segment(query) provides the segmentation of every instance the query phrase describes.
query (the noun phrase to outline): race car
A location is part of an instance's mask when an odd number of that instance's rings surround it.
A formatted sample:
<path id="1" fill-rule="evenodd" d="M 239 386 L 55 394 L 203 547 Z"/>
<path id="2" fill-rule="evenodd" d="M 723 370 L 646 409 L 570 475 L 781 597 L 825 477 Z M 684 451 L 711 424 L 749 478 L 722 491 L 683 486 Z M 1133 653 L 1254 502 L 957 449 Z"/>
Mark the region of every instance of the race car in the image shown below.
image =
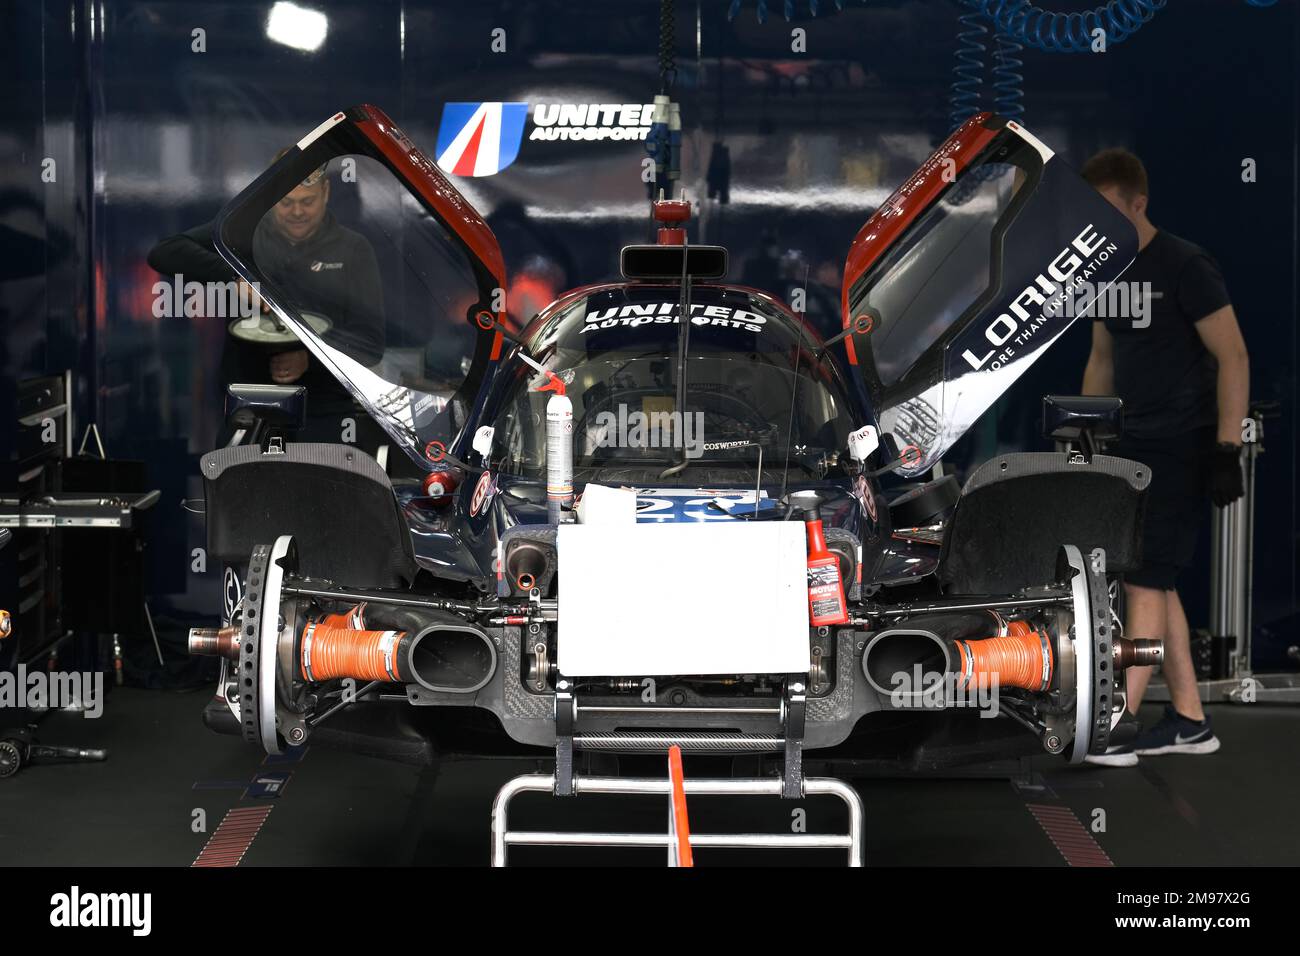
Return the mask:
<path id="1" fill-rule="evenodd" d="M 681 751 L 730 758 L 778 778 L 785 796 L 800 794 L 805 755 L 923 769 L 1046 751 L 1073 762 L 1104 751 L 1124 706 L 1124 668 L 1159 661 L 1159 643 L 1124 637 L 1110 599 L 1114 575 L 1136 563 L 1146 474 L 1141 464 L 1099 453 L 1097 442 L 1120 427 L 1113 399 L 1048 398 L 1045 423 L 1064 451 L 997 455 L 957 483 L 932 473 L 950 447 L 1131 263 L 1138 247 L 1133 227 L 1031 132 L 987 113 L 969 119 L 867 220 L 848 251 L 842 283 L 842 332 L 822 337 L 789 305 L 762 291 L 726 283 L 727 250 L 688 242 L 689 203 L 669 198 L 654 204 L 658 241 L 621 249 L 620 278 L 568 291 L 528 320 L 508 314 L 504 258 L 489 226 L 438 167 L 377 107 L 342 110 L 301 139 L 225 208 L 213 230 L 219 253 L 382 430 L 382 441 L 296 442 L 304 391 L 294 386 L 231 386 L 232 443 L 202 457 L 209 556 L 225 563 L 225 603 L 220 625 L 191 631 L 190 652 L 220 657 L 220 676 L 204 720 L 273 754 L 312 741 L 420 763 L 447 754 L 553 757 L 555 792 L 565 794 L 593 760 Z M 285 278 L 286 256 L 268 232 L 294 220 L 293 197 L 325 167 L 335 178 L 327 215 L 372 250 L 383 284 L 382 329 L 354 327 L 346 302 L 324 300 Z M 313 273 L 350 267 L 312 254 L 307 239 L 294 252 Z"/>

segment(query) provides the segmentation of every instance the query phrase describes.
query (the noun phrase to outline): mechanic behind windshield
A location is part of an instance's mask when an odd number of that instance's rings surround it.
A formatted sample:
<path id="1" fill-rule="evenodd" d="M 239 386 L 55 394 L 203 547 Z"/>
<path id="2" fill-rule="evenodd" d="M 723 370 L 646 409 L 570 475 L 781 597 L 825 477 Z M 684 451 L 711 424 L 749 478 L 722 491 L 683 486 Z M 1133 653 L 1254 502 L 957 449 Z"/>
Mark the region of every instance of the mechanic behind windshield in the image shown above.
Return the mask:
<path id="1" fill-rule="evenodd" d="M 853 429 L 847 392 L 832 362 L 814 361 L 812 332 L 797 352 L 793 322 L 762 300 L 734 291 L 703 287 L 694 290 L 686 378 L 685 417 L 677 413 L 679 302 L 677 289 L 647 286 L 599 292 L 578 301 L 541 325 L 529 345 L 534 355 L 563 379 L 573 407 L 574 465 L 580 480 L 654 480 L 667 466 L 687 460 L 690 468 L 682 477 L 705 482 L 735 478 L 740 470 L 753 477 L 761 446 L 765 479 L 779 481 L 788 449 L 793 474 L 820 478 Z M 502 466 L 508 472 L 537 478 L 545 467 L 545 411 L 549 393 L 535 391 L 536 377 L 520 362 L 506 403 L 497 411 L 495 429 L 507 454 Z"/>
<path id="2" fill-rule="evenodd" d="M 298 310 L 327 317 L 332 327 L 325 340 L 342 346 L 361 361 L 376 361 L 382 356 L 385 334 L 380 275 L 374 251 L 365 236 L 340 224 L 329 208 L 330 181 L 324 165 L 282 198 L 258 226 L 253 239 L 256 260 L 266 275 Z M 307 424 L 297 437 L 301 441 L 338 442 L 343 439 L 343 419 L 355 421 L 357 443 L 371 451 L 384 441 L 381 432 L 341 383 L 300 343 L 269 345 L 243 340 L 226 331 L 220 372 L 222 388 L 233 383 L 299 385 L 307 387 Z M 160 241 L 147 256 L 150 266 L 166 276 L 183 275 L 186 282 L 225 282 L 239 278 L 214 248 L 211 222 Z"/>

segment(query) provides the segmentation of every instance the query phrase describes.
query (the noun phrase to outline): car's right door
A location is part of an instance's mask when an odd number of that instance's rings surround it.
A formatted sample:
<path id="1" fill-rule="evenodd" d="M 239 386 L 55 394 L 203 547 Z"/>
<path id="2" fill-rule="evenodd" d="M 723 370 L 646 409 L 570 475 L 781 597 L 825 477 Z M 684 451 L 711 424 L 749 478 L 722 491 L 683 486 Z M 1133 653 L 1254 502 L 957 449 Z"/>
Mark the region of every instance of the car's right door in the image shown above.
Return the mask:
<path id="1" fill-rule="evenodd" d="M 845 342 L 849 362 L 883 433 L 892 435 L 903 455 L 900 475 L 915 476 L 929 469 L 996 399 L 1120 276 L 1137 254 L 1136 231 L 1129 221 L 1038 139 L 1016 124 L 983 113 L 966 122 L 875 213 L 855 238 L 846 263 L 842 292 L 844 328 L 853 330 Z"/>

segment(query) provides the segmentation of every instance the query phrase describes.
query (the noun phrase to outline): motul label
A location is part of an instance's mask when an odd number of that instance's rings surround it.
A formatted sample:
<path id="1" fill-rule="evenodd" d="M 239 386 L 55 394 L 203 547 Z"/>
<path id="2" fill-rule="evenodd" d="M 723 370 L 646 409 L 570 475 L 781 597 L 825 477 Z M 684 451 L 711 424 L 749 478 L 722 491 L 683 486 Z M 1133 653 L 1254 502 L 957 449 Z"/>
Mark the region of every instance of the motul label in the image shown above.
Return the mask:
<path id="1" fill-rule="evenodd" d="M 810 623 L 814 626 L 825 626 L 844 623 L 848 617 L 838 559 L 830 555 L 820 558 L 810 558 L 807 568 Z"/>

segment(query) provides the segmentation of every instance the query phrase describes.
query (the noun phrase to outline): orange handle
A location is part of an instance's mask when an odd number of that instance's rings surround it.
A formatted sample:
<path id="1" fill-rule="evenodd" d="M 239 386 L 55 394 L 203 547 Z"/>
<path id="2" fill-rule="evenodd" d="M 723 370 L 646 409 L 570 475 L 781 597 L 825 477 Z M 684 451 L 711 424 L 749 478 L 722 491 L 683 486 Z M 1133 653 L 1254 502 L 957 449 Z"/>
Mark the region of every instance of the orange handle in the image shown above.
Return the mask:
<path id="1" fill-rule="evenodd" d="M 674 744 L 668 750 L 669 775 L 671 787 L 671 803 L 676 841 L 677 862 L 679 867 L 694 867 L 684 786 L 684 777 L 681 748 Z"/>

